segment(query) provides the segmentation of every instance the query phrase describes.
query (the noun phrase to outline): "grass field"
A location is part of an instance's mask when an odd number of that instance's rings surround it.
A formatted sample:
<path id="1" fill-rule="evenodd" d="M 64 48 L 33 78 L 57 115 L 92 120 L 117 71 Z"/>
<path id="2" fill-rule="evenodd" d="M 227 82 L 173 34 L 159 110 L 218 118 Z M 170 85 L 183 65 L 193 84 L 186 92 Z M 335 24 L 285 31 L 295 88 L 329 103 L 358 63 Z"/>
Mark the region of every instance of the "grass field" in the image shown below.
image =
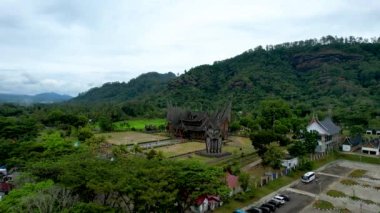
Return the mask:
<path id="1" fill-rule="evenodd" d="M 107 141 L 108 142 L 112 144 L 121 145 L 132 144 L 150 141 L 155 141 L 168 139 L 168 137 L 159 135 L 143 133 L 141 132 L 130 131 L 128 132 L 122 132 L 102 133 L 97 135 L 100 136 L 105 136 Z"/>
<path id="2" fill-rule="evenodd" d="M 205 149 L 205 144 L 201 142 L 185 142 L 187 143 L 182 143 L 169 146 L 161 147 L 156 149 L 157 151 L 161 151 L 163 152 L 165 157 L 171 157 L 182 154 L 199 150 L 201 150 Z"/>
<path id="3" fill-rule="evenodd" d="M 145 125 L 153 125 L 157 127 L 158 127 L 161 125 L 165 125 L 166 123 L 166 119 L 138 119 L 134 120 L 130 120 L 115 122 L 114 125 L 114 130 L 117 131 L 125 131 L 130 130 L 133 128 L 137 130 L 143 130 L 145 129 Z"/>

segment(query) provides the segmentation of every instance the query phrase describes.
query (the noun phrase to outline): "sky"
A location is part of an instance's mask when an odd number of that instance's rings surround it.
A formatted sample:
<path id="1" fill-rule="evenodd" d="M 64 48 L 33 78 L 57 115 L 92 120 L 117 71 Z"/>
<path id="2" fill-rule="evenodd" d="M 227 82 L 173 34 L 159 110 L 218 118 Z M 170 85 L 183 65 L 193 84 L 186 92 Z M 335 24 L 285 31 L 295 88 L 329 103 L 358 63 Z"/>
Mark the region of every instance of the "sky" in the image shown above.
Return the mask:
<path id="1" fill-rule="evenodd" d="M 277 0 L 152 0 L 109 0 L 105 1 L 83 0 L 35 0 L 31 1 L 13 0 L 0 0 L 0 93 L 26 94 L 31 95 L 46 92 L 55 92 L 74 96 L 107 82 L 127 82 L 143 73 L 154 71 L 161 73 L 171 72 L 178 74 L 202 64 L 208 64 L 232 57 L 257 46 L 302 40 L 330 35 L 344 37 L 352 35 L 368 38 L 380 36 L 380 0 L 348 0 Z"/>

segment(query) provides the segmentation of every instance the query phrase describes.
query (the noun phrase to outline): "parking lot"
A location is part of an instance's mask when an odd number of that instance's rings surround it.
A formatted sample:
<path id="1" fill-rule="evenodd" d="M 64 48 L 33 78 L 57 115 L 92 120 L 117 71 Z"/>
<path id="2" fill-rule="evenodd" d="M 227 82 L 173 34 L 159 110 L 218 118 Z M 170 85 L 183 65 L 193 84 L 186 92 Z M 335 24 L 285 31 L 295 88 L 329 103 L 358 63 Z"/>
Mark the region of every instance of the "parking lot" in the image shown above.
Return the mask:
<path id="1" fill-rule="evenodd" d="M 297 181 L 266 197 L 254 204 L 255 206 L 259 206 L 272 198 L 274 194 L 285 194 L 290 196 L 291 200 L 281 207 L 276 210 L 277 213 L 301 212 L 306 213 L 317 213 L 326 212 L 326 210 L 319 210 L 313 207 L 313 202 L 319 199 L 327 201 L 333 204 L 335 209 L 334 212 L 339 212 L 339 209 L 345 209 L 345 212 L 380 212 L 380 166 L 347 161 L 336 161 L 316 171 L 316 179 L 313 181 L 307 184 Z M 357 178 L 348 177 L 352 171 L 359 169 L 366 171 L 364 176 Z M 343 197 L 333 197 L 326 194 L 329 190 L 336 190 L 346 195 Z M 348 185 L 342 184 L 341 180 L 349 180 L 355 181 L 356 185 Z"/>

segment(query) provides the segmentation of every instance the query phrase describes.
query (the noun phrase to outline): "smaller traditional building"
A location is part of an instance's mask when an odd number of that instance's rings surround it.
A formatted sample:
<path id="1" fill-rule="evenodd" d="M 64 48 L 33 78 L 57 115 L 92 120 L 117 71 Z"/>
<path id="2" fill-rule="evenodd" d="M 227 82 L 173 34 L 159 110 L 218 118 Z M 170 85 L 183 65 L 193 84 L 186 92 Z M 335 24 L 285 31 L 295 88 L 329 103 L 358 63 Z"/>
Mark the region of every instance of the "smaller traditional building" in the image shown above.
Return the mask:
<path id="1" fill-rule="evenodd" d="M 351 152 L 356 150 L 360 148 L 360 146 L 362 143 L 362 136 L 359 134 L 358 134 L 354 137 L 346 137 L 342 145 L 342 151 L 347 152 Z"/>
<path id="2" fill-rule="evenodd" d="M 318 140 L 318 144 L 315 151 L 318 152 L 325 152 L 333 149 L 338 147 L 340 138 L 340 134 L 341 128 L 332 122 L 331 118 L 325 118 L 324 120 L 320 121 L 316 117 L 312 117 L 314 118 L 312 119 L 307 127 L 307 131 L 310 132 L 314 131 L 318 133 L 319 137 Z"/>
<path id="3" fill-rule="evenodd" d="M 241 190 L 238 180 L 238 176 L 233 175 L 228 172 L 227 172 L 226 176 L 226 180 L 228 188 L 232 191 L 230 191 L 230 196 L 231 196 L 241 191 Z"/>
<path id="4" fill-rule="evenodd" d="M 190 207 L 193 213 L 203 213 L 207 212 L 212 211 L 216 208 L 222 205 L 222 202 L 219 196 L 206 195 L 202 195 L 195 200 L 195 204 Z"/>

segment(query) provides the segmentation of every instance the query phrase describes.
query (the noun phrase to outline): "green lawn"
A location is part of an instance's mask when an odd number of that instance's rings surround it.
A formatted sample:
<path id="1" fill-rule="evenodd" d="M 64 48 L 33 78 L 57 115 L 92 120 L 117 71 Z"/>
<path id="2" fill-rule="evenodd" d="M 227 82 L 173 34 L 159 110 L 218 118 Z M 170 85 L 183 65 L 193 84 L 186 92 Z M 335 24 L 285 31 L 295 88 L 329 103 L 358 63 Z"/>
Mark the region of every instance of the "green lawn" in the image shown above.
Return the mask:
<path id="1" fill-rule="evenodd" d="M 114 125 L 115 131 L 125 131 L 130 130 L 133 128 L 137 130 L 143 130 L 145 129 L 145 125 L 153 125 L 157 127 L 158 127 L 161 125 L 166 125 L 166 119 L 132 119 L 134 120 L 130 120 L 115 122 Z"/>
<path id="2" fill-rule="evenodd" d="M 165 157 L 171 157 L 182 154 L 199 150 L 201 150 L 205 149 L 205 144 L 200 142 L 186 142 L 182 143 L 176 144 L 170 146 L 166 146 L 157 148 L 156 150 L 158 151 L 162 151 Z"/>
<path id="3" fill-rule="evenodd" d="M 341 159 L 353 161 L 366 163 L 373 164 L 380 164 L 380 158 L 376 156 L 370 157 L 358 155 L 348 154 L 340 153 L 339 155 L 339 159 Z"/>

